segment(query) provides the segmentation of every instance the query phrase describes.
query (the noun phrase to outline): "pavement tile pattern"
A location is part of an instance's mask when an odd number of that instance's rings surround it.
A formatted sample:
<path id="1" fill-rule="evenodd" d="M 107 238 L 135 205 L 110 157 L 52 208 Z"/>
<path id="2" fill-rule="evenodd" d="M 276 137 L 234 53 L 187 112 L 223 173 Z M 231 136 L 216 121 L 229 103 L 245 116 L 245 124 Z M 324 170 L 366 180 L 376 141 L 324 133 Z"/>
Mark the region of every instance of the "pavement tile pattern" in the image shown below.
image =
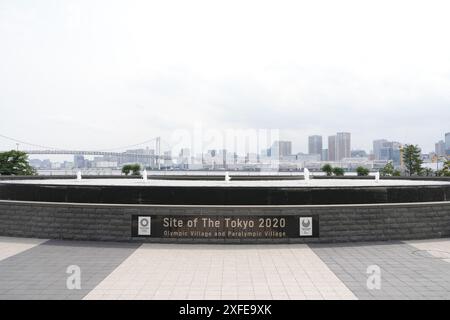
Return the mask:
<path id="1" fill-rule="evenodd" d="M 89 299 L 325 299 L 354 299 L 355 297 L 348 289 L 312 251 L 307 245 L 266 245 L 262 246 L 238 245 L 215 246 L 211 245 L 166 245 L 144 244 L 90 293 L 84 298 Z"/>
<path id="2" fill-rule="evenodd" d="M 137 248 L 138 244 L 121 243 L 85 242 L 49 240 L 37 246 L 0 261 L 0 299 L 81 299 L 94 288 L 110 273 L 119 265 Z M 69 290 L 67 286 L 67 280 L 73 273 L 69 266 L 78 266 L 80 271 L 80 289 Z"/>
<path id="3" fill-rule="evenodd" d="M 0 261 L 5 259 L 11 256 L 13 256 L 36 246 L 46 241 L 47 240 L 37 239 L 20 238 L 6 237 L 0 237 Z"/>
<path id="4" fill-rule="evenodd" d="M 0 299 L 263 299 L 432 299 L 450 299 L 450 239 L 400 242 L 331 244 L 216 245 L 155 244 L 65 241 L 0 237 Z M 67 289 L 74 277 L 73 266 L 79 269 L 80 288 Z"/>
<path id="5" fill-rule="evenodd" d="M 352 245 L 335 245 L 331 246 L 317 245 L 312 246 L 313 250 L 330 268 L 345 285 L 360 299 L 450 299 L 450 264 L 433 256 L 425 250 L 419 254 L 417 248 L 409 244 L 399 243 L 372 243 Z M 379 289 L 367 284 L 368 277 L 373 274 L 373 267 L 378 268 L 381 281 Z"/>

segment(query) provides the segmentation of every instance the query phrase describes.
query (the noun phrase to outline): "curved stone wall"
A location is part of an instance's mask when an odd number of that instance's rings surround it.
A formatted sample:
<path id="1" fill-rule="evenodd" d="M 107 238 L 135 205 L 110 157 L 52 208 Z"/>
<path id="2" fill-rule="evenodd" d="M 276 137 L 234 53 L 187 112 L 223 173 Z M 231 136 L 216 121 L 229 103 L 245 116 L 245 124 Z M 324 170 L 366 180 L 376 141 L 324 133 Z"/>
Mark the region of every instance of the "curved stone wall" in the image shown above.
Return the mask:
<path id="1" fill-rule="evenodd" d="M 25 201 L 12 201 L 0 200 L 0 236 L 29 237 L 60 239 L 120 241 L 211 243 L 288 243 L 399 240 L 450 237 L 450 201 L 401 204 L 334 205 L 300 206 L 217 206 L 131 205 L 48 203 Z M 287 234 L 283 237 L 243 237 L 239 238 L 192 236 L 162 236 L 161 230 L 157 230 L 161 225 L 163 217 L 170 217 L 179 222 L 185 218 L 212 221 L 239 218 L 271 223 L 272 230 L 276 229 L 272 218 L 281 216 L 285 219 Z M 151 228 L 148 236 L 137 235 L 136 227 L 140 217 L 152 217 Z M 299 230 L 299 220 L 306 217 L 312 220 L 312 233 L 300 237 Z M 209 230 L 221 230 L 218 226 Z M 239 227 L 232 229 L 239 231 Z"/>

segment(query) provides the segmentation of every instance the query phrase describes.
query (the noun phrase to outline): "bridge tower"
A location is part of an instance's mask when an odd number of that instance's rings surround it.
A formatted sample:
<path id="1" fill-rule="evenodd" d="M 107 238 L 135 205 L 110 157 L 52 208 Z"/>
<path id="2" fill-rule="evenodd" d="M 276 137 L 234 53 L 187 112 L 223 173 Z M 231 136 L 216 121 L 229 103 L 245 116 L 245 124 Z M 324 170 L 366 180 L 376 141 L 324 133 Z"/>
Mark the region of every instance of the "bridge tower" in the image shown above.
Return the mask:
<path id="1" fill-rule="evenodd" d="M 160 168 L 160 164 L 161 146 L 161 138 L 159 137 L 157 137 L 155 141 L 155 146 L 156 160 L 156 164 L 158 168 L 158 171 Z"/>

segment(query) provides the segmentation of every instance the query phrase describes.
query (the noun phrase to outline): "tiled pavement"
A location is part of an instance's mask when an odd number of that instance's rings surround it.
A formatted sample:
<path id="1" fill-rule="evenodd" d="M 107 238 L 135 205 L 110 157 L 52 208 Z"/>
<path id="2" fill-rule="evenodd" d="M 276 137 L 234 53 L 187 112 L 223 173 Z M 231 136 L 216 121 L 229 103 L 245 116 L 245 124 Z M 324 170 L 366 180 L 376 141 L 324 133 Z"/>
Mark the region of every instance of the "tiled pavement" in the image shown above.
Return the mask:
<path id="1" fill-rule="evenodd" d="M 450 239 L 406 242 L 306 245 L 207 245 L 151 244 L 96 242 L 84 242 L 7 238 L 0 238 L 0 299 L 381 299 L 450 299 Z M 81 273 L 81 288 L 69 290 L 66 284 L 68 277 L 74 277 L 66 271 L 70 265 L 79 266 Z M 368 280 L 373 279 L 374 274 L 367 273 L 368 268 L 380 268 L 380 286 L 369 289 Z"/>
<path id="2" fill-rule="evenodd" d="M 46 241 L 45 240 L 39 239 L 16 238 L 10 237 L 0 237 L 0 261 L 5 259 L 11 256 L 13 256 L 21 252 L 29 249 Z"/>
<path id="3" fill-rule="evenodd" d="M 317 245 L 312 247 L 314 251 L 349 289 L 360 299 L 450 299 L 450 263 L 433 257 L 425 250 L 419 254 L 417 248 L 408 244 L 399 242 L 390 244 L 380 243 L 349 245 L 335 245 L 331 246 Z M 368 290 L 367 281 L 369 276 L 368 269 L 371 265 L 380 269 L 380 289 Z M 450 241 L 446 242 L 447 251 L 450 252 Z"/>
<path id="4" fill-rule="evenodd" d="M 84 298 L 91 299 L 102 298 L 115 299 L 119 298 L 140 299 L 302 299 L 317 299 L 330 298 L 337 299 L 354 298 L 354 296 L 317 256 L 305 245 L 273 245 L 259 246 L 237 245 L 225 246 L 199 245 L 195 246 L 185 245 L 156 245 L 144 244 L 98 286 Z"/>
<path id="5" fill-rule="evenodd" d="M 32 248 L 0 261 L 0 299 L 81 299 L 94 288 L 110 273 L 128 257 L 138 246 L 137 244 L 82 242 L 70 242 L 50 240 Z M 68 267 L 74 265 L 79 266 L 81 273 L 81 289 L 68 290 L 66 283 L 69 276 L 67 272 Z"/>

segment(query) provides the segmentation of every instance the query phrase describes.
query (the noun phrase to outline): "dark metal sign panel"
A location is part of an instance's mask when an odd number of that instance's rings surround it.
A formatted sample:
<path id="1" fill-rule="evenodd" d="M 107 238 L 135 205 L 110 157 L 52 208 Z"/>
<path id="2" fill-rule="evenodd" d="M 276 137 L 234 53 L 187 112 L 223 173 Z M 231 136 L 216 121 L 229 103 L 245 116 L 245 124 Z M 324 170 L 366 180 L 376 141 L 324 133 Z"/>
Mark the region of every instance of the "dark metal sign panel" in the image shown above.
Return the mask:
<path id="1" fill-rule="evenodd" d="M 223 216 L 201 215 L 197 216 L 139 215 L 132 215 L 132 237 L 139 237 L 193 239 L 280 239 L 306 237 L 319 237 L 319 219 L 318 215 L 300 216 Z"/>

